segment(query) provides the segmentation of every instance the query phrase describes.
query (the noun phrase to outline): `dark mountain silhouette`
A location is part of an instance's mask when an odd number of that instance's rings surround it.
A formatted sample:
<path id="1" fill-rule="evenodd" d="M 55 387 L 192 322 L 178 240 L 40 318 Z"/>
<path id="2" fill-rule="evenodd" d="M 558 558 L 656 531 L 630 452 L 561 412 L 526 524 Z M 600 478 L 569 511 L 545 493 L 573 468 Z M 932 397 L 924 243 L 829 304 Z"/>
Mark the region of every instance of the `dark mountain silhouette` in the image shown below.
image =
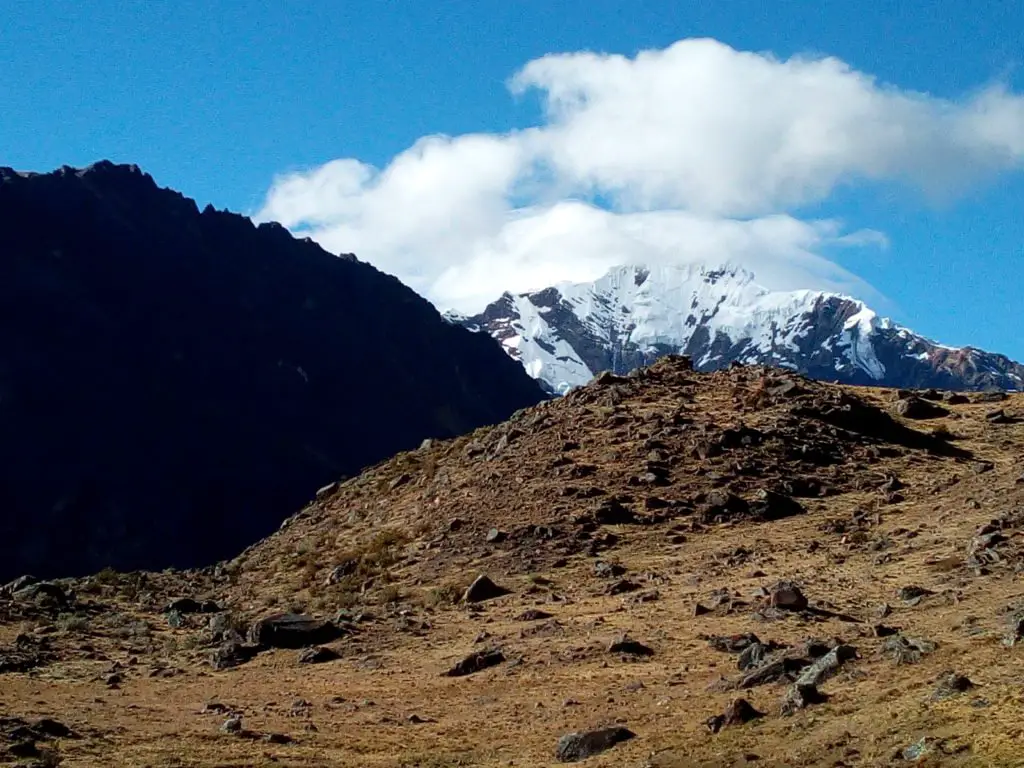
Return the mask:
<path id="1" fill-rule="evenodd" d="M 433 437 L 452 436 L 504 418 L 544 398 L 540 388 L 489 339 L 445 322 L 430 304 L 395 279 L 350 256 L 337 257 L 273 224 L 255 225 L 244 216 L 205 208 L 174 191 L 160 188 L 137 167 L 101 162 L 82 170 L 65 167 L 50 174 L 24 174 L 0 167 L 0 530 L 0 579 L 29 571 L 39 576 L 83 574 L 108 566 L 124 569 L 203 565 L 234 554 L 272 531 L 321 486 Z"/>

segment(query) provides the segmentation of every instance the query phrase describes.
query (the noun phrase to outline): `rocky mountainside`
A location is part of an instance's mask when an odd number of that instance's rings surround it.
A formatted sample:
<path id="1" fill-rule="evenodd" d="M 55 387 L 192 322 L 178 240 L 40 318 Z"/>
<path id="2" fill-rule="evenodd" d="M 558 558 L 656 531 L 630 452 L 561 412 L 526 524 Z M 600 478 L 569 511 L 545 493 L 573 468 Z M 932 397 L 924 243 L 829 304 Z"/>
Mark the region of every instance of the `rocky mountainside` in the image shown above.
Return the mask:
<path id="1" fill-rule="evenodd" d="M 208 207 L 201 212 L 192 200 L 159 186 L 138 168 L 102 162 L 81 171 L 66 167 L 50 174 L 24 174 L 0 168 L 0 489 L 0 578 L 28 571 L 41 576 L 87 573 L 108 566 L 122 569 L 205 564 L 230 555 L 273 530 L 322 485 L 434 437 L 448 437 L 497 421 L 544 398 L 537 385 L 487 339 L 447 324 L 429 304 L 396 280 L 351 257 L 335 258 L 310 241 L 295 240 L 285 229 Z"/>
<path id="2" fill-rule="evenodd" d="M 864 303 L 841 295 L 808 290 L 788 292 L 770 291 L 756 284 L 753 274 L 734 267 L 689 266 L 665 267 L 624 266 L 614 269 L 594 283 L 565 283 L 533 293 L 504 295 L 472 318 L 449 313 L 449 319 L 471 329 L 488 333 L 550 391 L 560 393 L 586 382 L 601 370 L 625 373 L 670 352 L 691 355 L 698 370 L 715 370 L 734 362 L 782 366 L 818 379 L 865 385 L 971 390 L 1024 388 L 1024 367 L 1003 356 L 969 348 L 952 348 L 935 343 L 875 314 Z"/>
<path id="3" fill-rule="evenodd" d="M 669 356 L 624 378 L 607 373 L 567 395 L 521 411 L 502 424 L 405 452 L 323 492 L 268 538 L 216 567 L 184 572 L 116 574 L 38 583 L 23 579 L 0 589 L 0 675 L 5 718 L 0 718 L 0 754 L 80 765 L 476 766 L 534 768 L 585 759 L 587 766 L 665 768 L 762 766 L 1015 765 L 1020 755 L 1020 655 L 1024 646 L 1024 395 L 885 390 L 828 384 L 760 366 L 696 373 L 686 359 Z"/>

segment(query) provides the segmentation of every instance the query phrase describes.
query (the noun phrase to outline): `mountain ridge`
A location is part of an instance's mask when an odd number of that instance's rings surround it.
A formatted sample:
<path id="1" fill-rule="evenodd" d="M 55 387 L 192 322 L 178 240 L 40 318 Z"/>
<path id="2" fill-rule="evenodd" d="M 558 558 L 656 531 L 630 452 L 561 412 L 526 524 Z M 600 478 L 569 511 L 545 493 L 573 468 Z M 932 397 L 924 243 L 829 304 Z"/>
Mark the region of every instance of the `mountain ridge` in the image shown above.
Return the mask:
<path id="1" fill-rule="evenodd" d="M 589 380 L 603 369 L 622 374 L 674 352 L 692 357 L 698 370 L 712 370 L 734 363 L 776 365 L 816 378 L 863 385 L 970 390 L 990 388 L 1018 389 L 1024 386 L 1024 367 L 1004 356 L 968 347 L 957 348 L 939 344 L 874 313 L 864 302 L 842 294 L 811 290 L 771 291 L 757 284 L 753 273 L 733 265 L 650 266 L 631 264 L 613 268 L 596 281 L 581 283 L 564 282 L 539 291 L 516 294 L 508 292 L 474 316 L 447 313 L 449 321 L 489 334 L 551 392 L 562 393 Z"/>
<path id="2" fill-rule="evenodd" d="M 199 205 L 179 192 L 161 188 L 137 167 L 104 162 L 35 175 L 0 168 L 0 313 L 6 330 L 0 340 L 0 451 L 9 457 L 0 467 L 0 501 L 6 509 L 0 525 L 0 576 L 75 574 L 111 566 L 121 569 L 200 565 L 225 557 L 270 532 L 319 487 L 432 437 L 448 437 L 499 420 L 544 398 L 536 384 L 485 339 L 445 323 L 431 305 L 398 281 L 349 255 L 335 257 L 310 240 L 296 240 L 284 227 Z M 424 353 L 436 359 L 426 371 L 414 362 Z"/>

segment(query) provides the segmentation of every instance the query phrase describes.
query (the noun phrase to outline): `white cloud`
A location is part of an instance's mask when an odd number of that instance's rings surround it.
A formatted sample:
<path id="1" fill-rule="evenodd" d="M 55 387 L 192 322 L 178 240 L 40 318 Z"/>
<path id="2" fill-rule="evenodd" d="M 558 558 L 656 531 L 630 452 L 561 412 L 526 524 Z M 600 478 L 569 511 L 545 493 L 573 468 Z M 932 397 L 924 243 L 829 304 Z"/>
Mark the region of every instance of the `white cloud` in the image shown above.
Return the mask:
<path id="1" fill-rule="evenodd" d="M 863 295 L 869 288 L 819 255 L 829 246 L 877 243 L 877 232 L 844 234 L 836 223 L 803 221 L 790 215 L 799 206 L 825 200 L 839 184 L 895 180 L 918 188 L 930 196 L 947 195 L 992 173 L 1024 166 L 1024 98 L 994 86 L 956 102 L 888 87 L 832 58 L 778 60 L 769 55 L 739 52 L 712 40 L 683 40 L 664 50 L 640 52 L 635 58 L 587 53 L 549 55 L 528 63 L 509 83 L 514 93 L 538 90 L 546 107 L 546 123 L 520 132 L 424 138 L 379 170 L 352 159 L 338 159 L 312 171 L 277 178 L 257 219 L 276 219 L 336 252 L 352 252 L 399 277 L 440 306 L 474 311 L 504 290 L 529 290 L 563 280 L 593 279 L 610 266 L 627 262 L 709 260 L 742 263 L 774 287 L 838 287 Z"/>

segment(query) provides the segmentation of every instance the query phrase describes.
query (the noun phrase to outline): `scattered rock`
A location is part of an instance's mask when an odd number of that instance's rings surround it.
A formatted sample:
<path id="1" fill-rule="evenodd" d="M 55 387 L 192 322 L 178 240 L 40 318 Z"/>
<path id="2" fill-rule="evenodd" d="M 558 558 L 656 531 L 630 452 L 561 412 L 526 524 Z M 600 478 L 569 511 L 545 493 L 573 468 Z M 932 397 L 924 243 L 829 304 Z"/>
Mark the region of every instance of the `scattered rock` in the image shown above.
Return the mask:
<path id="1" fill-rule="evenodd" d="M 278 733 L 269 733 L 263 736 L 263 741 L 270 744 L 280 745 L 284 745 L 293 743 L 294 739 L 286 734 Z"/>
<path id="2" fill-rule="evenodd" d="M 466 590 L 463 596 L 463 601 L 469 603 L 476 603 L 498 598 L 512 593 L 511 591 L 498 585 L 487 576 L 482 574 L 476 578 Z"/>
<path id="3" fill-rule="evenodd" d="M 487 543 L 497 544 L 505 541 L 508 537 L 507 533 L 497 528 L 491 528 L 486 535 L 485 539 Z"/>
<path id="4" fill-rule="evenodd" d="M 914 396 L 910 396 L 897 401 L 895 409 L 897 413 L 907 419 L 920 420 L 939 418 L 949 415 L 949 411 L 933 402 Z"/>
<path id="5" fill-rule="evenodd" d="M 41 607 L 66 607 L 70 601 L 68 594 L 58 585 L 50 582 L 39 581 L 22 586 L 11 592 L 11 596 L 18 601 L 35 604 Z"/>
<path id="6" fill-rule="evenodd" d="M 648 657 L 654 655 L 654 650 L 648 646 L 624 636 L 610 643 L 607 650 L 608 653 Z"/>
<path id="7" fill-rule="evenodd" d="M 920 661 L 923 656 L 936 650 L 937 644 L 923 638 L 909 638 L 902 635 L 897 635 L 887 638 L 882 648 L 882 652 L 890 657 L 897 665 L 914 664 Z"/>
<path id="8" fill-rule="evenodd" d="M 302 650 L 299 654 L 297 659 L 299 663 L 308 664 L 314 664 L 325 663 L 337 660 L 341 658 L 340 654 L 332 648 L 324 646 L 314 646 Z"/>
<path id="9" fill-rule="evenodd" d="M 612 727 L 588 731 L 568 734 L 561 737 L 558 742 L 556 749 L 556 757 L 561 762 L 577 762 L 602 753 L 619 744 L 635 738 L 636 734 L 624 727 Z"/>
<path id="10" fill-rule="evenodd" d="M 594 567 L 595 575 L 602 578 L 617 578 L 625 574 L 627 570 L 622 564 L 603 561 L 596 561 Z"/>
<path id="11" fill-rule="evenodd" d="M 241 716 L 232 716 L 225 720 L 220 729 L 223 733 L 240 734 L 243 729 L 243 721 Z"/>
<path id="12" fill-rule="evenodd" d="M 249 642 L 259 647 L 296 649 L 308 646 L 330 643 L 343 635 L 342 630 L 334 623 L 301 614 L 282 613 L 269 616 L 255 622 L 250 628 L 248 635 Z"/>
<path id="13" fill-rule="evenodd" d="M 726 727 L 741 725 L 764 716 L 764 713 L 757 710 L 744 698 L 737 698 L 730 703 L 723 714 L 713 716 L 704 722 L 707 727 L 714 735 Z"/>
<path id="14" fill-rule="evenodd" d="M 935 751 L 936 739 L 932 737 L 925 736 L 918 741 L 902 750 L 901 756 L 904 760 L 911 761 L 917 761 L 927 756 Z"/>
<path id="15" fill-rule="evenodd" d="M 933 694 L 932 699 L 939 700 L 948 698 L 967 691 L 974 687 L 974 683 L 968 678 L 955 672 L 950 671 L 944 674 L 939 680 L 937 687 Z"/>
<path id="16" fill-rule="evenodd" d="M 857 657 L 857 650 L 850 645 L 839 644 L 823 656 L 816 660 L 802 672 L 795 682 L 799 685 L 819 685 L 833 675 L 843 664 Z"/>
<path id="17" fill-rule="evenodd" d="M 1012 419 L 1007 415 L 1003 409 L 997 409 L 986 413 L 985 417 L 987 422 L 991 424 L 1004 424 L 1011 423 Z"/>
<path id="18" fill-rule="evenodd" d="M 528 609 L 517 616 L 515 620 L 527 622 L 539 621 L 553 618 L 553 615 L 544 611 L 536 609 Z"/>
<path id="19" fill-rule="evenodd" d="M 717 651 L 731 653 L 740 653 L 755 645 L 760 645 L 761 642 L 757 636 L 751 633 L 744 634 L 724 635 L 713 635 L 706 638 L 710 648 Z"/>
<path id="20" fill-rule="evenodd" d="M 756 518 L 765 521 L 773 521 L 804 514 L 805 508 L 792 498 L 766 489 L 758 490 L 749 506 L 750 513 Z"/>
<path id="21" fill-rule="evenodd" d="M 223 609 L 213 600 L 199 601 L 192 598 L 180 598 L 170 602 L 164 609 L 164 613 L 176 612 L 180 614 L 203 613 L 219 613 Z"/>
<path id="22" fill-rule="evenodd" d="M 593 518 L 596 523 L 603 525 L 611 525 L 634 524 L 639 522 L 634 512 L 623 505 L 619 500 L 609 498 L 602 501 L 595 508 L 593 514 Z"/>
<path id="23" fill-rule="evenodd" d="M 772 607 L 784 610 L 799 611 L 805 610 L 808 606 L 808 601 L 799 588 L 791 582 L 785 581 L 780 581 L 769 590 L 769 603 Z"/>
<path id="24" fill-rule="evenodd" d="M 942 400 L 948 405 L 958 405 L 965 404 L 970 402 L 969 398 L 965 395 L 961 393 L 948 391 L 943 393 Z"/>
<path id="25" fill-rule="evenodd" d="M 617 595 L 636 591 L 640 589 L 640 585 L 631 581 L 623 579 L 612 584 L 607 588 L 606 593 L 609 595 Z"/>
<path id="26" fill-rule="evenodd" d="M 909 585 L 900 588 L 897 593 L 898 598 L 909 605 L 917 605 L 924 597 L 934 595 L 933 591 L 918 585 Z"/>
<path id="27" fill-rule="evenodd" d="M 781 715 L 786 716 L 794 714 L 797 710 L 805 708 L 813 704 L 824 703 L 828 697 L 819 691 L 815 684 L 803 683 L 798 682 L 790 686 L 783 698 L 781 709 Z"/>
<path id="28" fill-rule="evenodd" d="M 785 680 L 792 681 L 808 664 L 807 660 L 793 657 L 784 656 L 767 660 L 751 670 L 734 686 L 744 690 L 767 684 Z"/>
<path id="29" fill-rule="evenodd" d="M 216 670 L 223 670 L 239 666 L 249 661 L 258 654 L 260 647 L 256 645 L 243 643 L 235 641 L 226 641 L 211 653 L 209 661 L 211 666 Z"/>
<path id="30" fill-rule="evenodd" d="M 989 403 L 1006 401 L 1005 400 L 1009 398 L 1005 391 L 999 390 L 990 390 L 975 394 L 972 402 L 979 403 Z"/>
<path id="31" fill-rule="evenodd" d="M 739 517 L 746 517 L 750 511 L 749 504 L 743 499 L 724 489 L 714 489 L 707 494 L 704 504 L 700 508 L 700 517 L 703 522 L 724 522 Z"/>
<path id="32" fill-rule="evenodd" d="M 469 675 L 500 664 L 506 660 L 501 650 L 486 650 L 471 653 L 448 670 L 445 674 L 450 677 L 457 677 Z"/>
<path id="33" fill-rule="evenodd" d="M 12 595 L 16 592 L 26 587 L 39 583 L 41 579 L 31 575 L 26 574 L 17 578 L 10 582 L 0 587 L 0 594 Z"/>
<path id="34" fill-rule="evenodd" d="M 743 649 L 740 653 L 737 662 L 738 669 L 743 671 L 755 668 L 761 665 L 767 658 L 771 651 L 770 647 L 757 641 Z"/>
<path id="35" fill-rule="evenodd" d="M 1024 612 L 1018 612 L 1010 616 L 1009 628 L 1003 639 L 1003 644 L 1008 647 L 1012 647 L 1022 640 L 1024 640 Z"/>
<path id="36" fill-rule="evenodd" d="M 632 595 L 624 600 L 627 605 L 638 605 L 655 602 L 661 599 L 661 593 L 657 590 L 649 590 L 647 591 Z"/>

